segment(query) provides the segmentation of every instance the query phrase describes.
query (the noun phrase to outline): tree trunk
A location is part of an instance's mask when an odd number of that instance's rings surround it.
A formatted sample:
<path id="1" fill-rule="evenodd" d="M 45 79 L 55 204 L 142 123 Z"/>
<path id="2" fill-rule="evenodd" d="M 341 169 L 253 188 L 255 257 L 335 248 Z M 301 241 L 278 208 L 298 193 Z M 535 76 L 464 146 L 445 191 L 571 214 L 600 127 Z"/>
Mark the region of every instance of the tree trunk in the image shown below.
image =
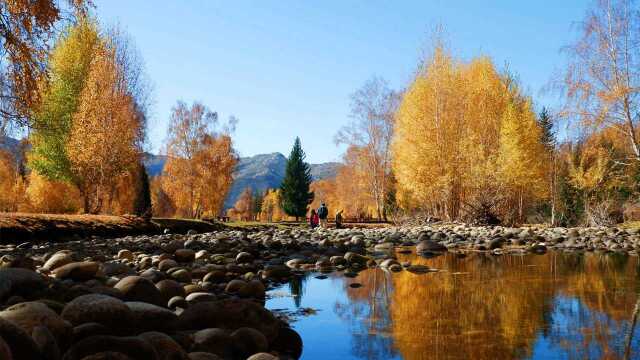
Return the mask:
<path id="1" fill-rule="evenodd" d="M 521 225 L 523 222 L 523 191 L 521 188 L 519 194 L 518 213 L 518 221 Z"/>
<path id="2" fill-rule="evenodd" d="M 555 150 L 551 150 L 553 151 L 552 156 L 552 167 L 551 190 L 551 226 L 555 226 L 556 220 L 555 221 L 556 192 L 557 171 L 556 166 L 556 159 Z"/>

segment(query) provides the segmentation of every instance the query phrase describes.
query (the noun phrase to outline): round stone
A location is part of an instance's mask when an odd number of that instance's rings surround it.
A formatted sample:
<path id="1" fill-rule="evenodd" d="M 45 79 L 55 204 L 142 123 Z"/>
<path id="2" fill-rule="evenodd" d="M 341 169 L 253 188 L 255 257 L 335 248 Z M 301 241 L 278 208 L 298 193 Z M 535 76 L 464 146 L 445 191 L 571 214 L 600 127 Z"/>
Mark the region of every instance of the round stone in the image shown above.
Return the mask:
<path id="1" fill-rule="evenodd" d="M 264 299 L 266 294 L 266 290 L 264 284 L 259 280 L 251 280 L 244 286 L 239 290 L 238 294 L 242 297 L 252 298 L 259 299 Z"/>
<path id="2" fill-rule="evenodd" d="M 193 334 L 193 345 L 192 349 L 195 351 L 212 353 L 224 358 L 228 358 L 231 357 L 232 351 L 232 339 L 227 330 L 216 328 L 210 328 L 208 329 L 201 330 Z"/>
<path id="3" fill-rule="evenodd" d="M 225 288 L 225 292 L 232 294 L 238 293 L 242 288 L 246 286 L 247 283 L 242 280 L 237 279 L 230 281 Z"/>
<path id="4" fill-rule="evenodd" d="M 118 282 L 114 287 L 122 292 L 124 301 L 139 301 L 161 306 L 165 306 L 162 294 L 150 280 L 139 276 L 127 276 Z"/>
<path id="5" fill-rule="evenodd" d="M 12 296 L 22 296 L 29 297 L 41 291 L 45 286 L 45 281 L 43 276 L 31 270 L 19 268 L 2 268 L 0 271 L 0 300 Z"/>
<path id="6" fill-rule="evenodd" d="M 125 328 L 131 325 L 133 317 L 131 311 L 123 301 L 109 296 L 97 294 L 88 294 L 76 298 L 67 304 L 62 311 L 62 318 L 70 322 L 72 325 L 77 326 L 86 323 L 97 323 L 106 326 L 107 328 L 120 329 Z"/>
<path id="7" fill-rule="evenodd" d="M 14 360 L 20 360 L 24 359 L 35 360 L 41 360 L 43 358 L 37 345 L 31 337 L 23 330 L 21 328 L 6 320 L 0 318 L 0 337 L 8 348 Z M 7 352 L 5 350 L 1 352 Z"/>
<path id="8" fill-rule="evenodd" d="M 177 262 L 184 263 L 193 262 L 195 259 L 195 251 L 191 249 L 179 249 L 174 252 L 174 256 Z"/>
<path id="9" fill-rule="evenodd" d="M 72 252 L 67 250 L 63 250 L 55 253 L 46 261 L 42 268 L 43 270 L 47 271 L 51 271 L 59 267 L 73 262 L 73 257 Z"/>
<path id="10" fill-rule="evenodd" d="M 173 296 L 168 302 L 168 307 L 171 309 L 181 308 L 183 309 L 187 308 L 188 304 L 188 302 L 181 296 Z"/>
<path id="11" fill-rule="evenodd" d="M 151 304 L 142 302 L 125 302 L 126 306 L 131 310 L 133 321 L 135 328 L 141 331 L 152 331 L 171 332 L 176 328 L 178 316 L 168 309 Z"/>
<path id="12" fill-rule="evenodd" d="M 236 257 L 236 263 L 240 264 L 245 263 L 249 263 L 253 261 L 253 255 L 247 252 L 240 252 Z"/>
<path id="13" fill-rule="evenodd" d="M 197 330 L 209 328 L 220 328 L 234 330 L 243 327 L 251 327 L 256 329 L 266 336 L 270 340 L 275 338 L 278 334 L 278 330 L 282 322 L 275 317 L 271 312 L 260 305 L 252 301 L 239 299 L 226 299 L 210 302 L 201 302 L 190 306 L 179 315 L 180 330 Z"/>
<path id="14" fill-rule="evenodd" d="M 72 327 L 70 323 L 65 320 L 43 303 L 37 302 L 25 302 L 11 306 L 0 313 L 0 317 L 18 326 L 28 334 L 32 334 L 33 330 L 38 326 L 43 326 L 47 328 L 55 338 L 60 345 L 66 345 L 72 334 Z"/>
<path id="15" fill-rule="evenodd" d="M 175 260 L 171 259 L 164 259 L 166 260 L 161 260 L 158 264 L 158 269 L 161 271 L 166 271 L 171 268 L 179 266 Z"/>
<path id="16" fill-rule="evenodd" d="M 129 250 L 125 249 L 123 249 L 119 251 L 117 255 L 117 258 L 121 260 L 133 261 L 134 257 L 133 253 Z"/>
<path id="17" fill-rule="evenodd" d="M 158 289 L 165 300 L 167 301 L 175 296 L 182 296 L 182 297 L 186 296 L 185 290 L 181 284 L 173 280 L 162 280 L 155 284 Z"/>
<path id="18" fill-rule="evenodd" d="M 259 331 L 253 328 L 244 327 L 238 329 L 231 334 L 231 338 L 233 343 L 234 352 L 244 358 L 252 355 L 258 353 L 268 350 L 268 341 L 264 335 Z"/>
<path id="19" fill-rule="evenodd" d="M 148 343 L 144 340 L 138 337 L 95 336 L 84 338 L 81 342 L 76 343 L 65 353 L 64 360 L 82 360 L 89 356 L 96 354 L 112 352 L 119 353 L 127 356 L 132 359 L 141 360 L 157 360 L 157 355 L 155 350 L 152 345 Z"/>
<path id="20" fill-rule="evenodd" d="M 177 342 L 164 333 L 154 331 L 152 332 L 146 332 L 137 336 L 152 346 L 158 355 L 158 360 L 170 360 L 185 359 L 187 358 L 187 354 Z"/>
<path id="21" fill-rule="evenodd" d="M 93 278 L 97 275 L 100 265 L 96 262 L 88 261 L 86 262 L 75 262 L 64 265 L 53 270 L 54 277 L 61 279 L 69 279 L 77 281 L 85 281 Z"/>

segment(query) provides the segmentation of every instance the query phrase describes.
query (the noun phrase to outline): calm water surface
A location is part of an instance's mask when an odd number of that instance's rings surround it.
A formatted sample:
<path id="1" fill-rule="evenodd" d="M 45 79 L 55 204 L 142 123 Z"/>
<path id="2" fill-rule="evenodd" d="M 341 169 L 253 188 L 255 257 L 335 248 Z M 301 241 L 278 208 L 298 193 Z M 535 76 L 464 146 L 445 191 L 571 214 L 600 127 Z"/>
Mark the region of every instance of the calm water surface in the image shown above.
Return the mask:
<path id="1" fill-rule="evenodd" d="M 266 303 L 269 308 L 295 312 L 293 326 L 302 336 L 304 344 L 303 359 L 601 359 L 623 359 L 626 340 L 640 289 L 640 270 L 638 258 L 624 255 L 548 253 L 544 255 L 500 256 L 473 254 L 463 257 L 452 254 L 426 259 L 412 255 L 399 255 L 399 260 L 436 268 L 439 272 L 418 275 L 407 272 L 391 273 L 378 269 L 365 270 L 353 279 L 334 274 L 323 280 L 314 278 L 314 273 L 271 292 L 272 298 Z M 637 325 L 632 338 L 630 359 L 640 359 L 640 332 Z M 360 288 L 349 287 L 353 283 L 363 284 Z"/>

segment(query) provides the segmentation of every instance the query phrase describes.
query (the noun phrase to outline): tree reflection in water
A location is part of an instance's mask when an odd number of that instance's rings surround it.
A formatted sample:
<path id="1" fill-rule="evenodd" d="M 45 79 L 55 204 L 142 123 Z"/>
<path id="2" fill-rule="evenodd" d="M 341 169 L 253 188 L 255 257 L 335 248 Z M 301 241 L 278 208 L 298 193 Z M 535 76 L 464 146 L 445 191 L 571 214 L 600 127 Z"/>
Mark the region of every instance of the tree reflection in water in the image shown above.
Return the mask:
<path id="1" fill-rule="evenodd" d="M 353 356 L 369 359 L 400 357 L 407 359 L 506 359 L 558 357 L 567 358 L 619 358 L 623 357 L 625 335 L 629 329 L 639 287 L 637 258 L 620 255 L 549 253 L 545 255 L 501 256 L 478 254 L 461 257 L 451 254 L 429 259 L 408 255 L 400 255 L 398 260 L 427 265 L 444 271 L 422 275 L 405 272 L 390 274 L 379 269 L 363 271 L 355 280 L 364 285 L 354 290 L 348 286 L 353 280 L 339 277 L 334 280 L 347 294 L 349 301 L 336 303 L 335 311 L 352 329 Z M 631 358 L 640 354 L 637 328 L 631 350 Z"/>
<path id="2" fill-rule="evenodd" d="M 337 285 L 343 287 L 349 299 L 349 303 L 337 302 L 334 309 L 338 316 L 349 323 L 351 328 L 353 355 L 367 359 L 389 359 L 397 355 L 393 345 L 393 338 L 390 332 L 391 326 L 391 318 L 389 305 L 391 301 L 392 290 L 392 277 L 390 273 L 379 269 L 372 269 L 360 273 L 356 281 L 364 286 L 357 288 L 353 288 L 348 285 L 355 281 L 341 281 L 345 278 L 336 278 Z"/>
<path id="3" fill-rule="evenodd" d="M 293 298 L 296 308 L 300 308 L 302 300 L 305 290 L 305 284 L 308 280 L 306 275 L 299 275 L 293 276 L 290 280 L 288 284 L 290 293 Z"/>

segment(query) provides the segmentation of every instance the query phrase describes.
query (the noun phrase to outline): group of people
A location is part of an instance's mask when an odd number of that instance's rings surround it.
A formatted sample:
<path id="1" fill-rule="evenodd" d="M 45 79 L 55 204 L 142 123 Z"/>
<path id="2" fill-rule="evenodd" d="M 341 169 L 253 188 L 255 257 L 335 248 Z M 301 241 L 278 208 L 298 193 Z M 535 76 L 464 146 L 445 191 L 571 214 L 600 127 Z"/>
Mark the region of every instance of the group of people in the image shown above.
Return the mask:
<path id="1" fill-rule="evenodd" d="M 309 224 L 312 229 L 319 226 L 326 229 L 328 225 L 327 222 L 329 211 L 325 203 L 323 202 L 320 207 L 316 210 L 312 208 L 309 218 Z M 342 227 L 342 209 L 336 213 L 335 220 L 335 224 L 338 229 Z"/>

